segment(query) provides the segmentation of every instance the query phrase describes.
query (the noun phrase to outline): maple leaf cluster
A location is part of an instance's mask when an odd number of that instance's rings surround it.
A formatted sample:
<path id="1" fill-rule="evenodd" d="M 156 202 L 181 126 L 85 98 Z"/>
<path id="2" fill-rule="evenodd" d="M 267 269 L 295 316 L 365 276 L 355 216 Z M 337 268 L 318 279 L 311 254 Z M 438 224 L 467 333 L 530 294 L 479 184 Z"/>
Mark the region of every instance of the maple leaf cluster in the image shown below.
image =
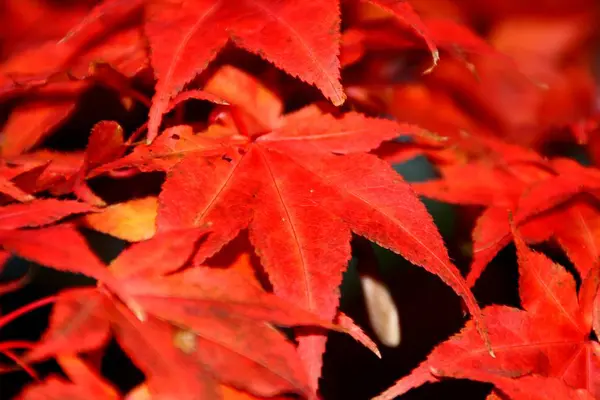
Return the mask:
<path id="1" fill-rule="evenodd" d="M 24 0 L 0 4 L 0 277 L 11 274 L 13 259 L 31 261 L 29 274 L 1 283 L 0 294 L 7 297 L 25 290 L 38 267 L 86 276 L 54 294 L 0 310 L 0 336 L 13 321 L 41 307 L 52 307 L 42 334 L 33 341 L 11 337 L 0 342 L 1 376 L 28 373 L 32 379 L 16 396 L 23 399 L 248 399 L 322 398 L 322 367 L 329 331 L 349 335 L 380 357 L 378 346 L 402 346 L 398 310 L 378 271 L 373 245 L 388 249 L 440 279 L 459 297 L 470 318 L 461 331 L 421 356 L 422 362 L 376 398 L 389 400 L 423 384 L 455 378 L 490 383 L 487 399 L 600 399 L 600 122 L 593 60 L 596 55 L 598 5 L 592 0 L 553 1 L 439 0 L 126 0 L 76 1 Z M 472 289 L 504 247 L 516 247 L 519 303 L 481 306 Z M 373 341 L 340 307 L 340 284 L 352 258 L 357 259 Z M 103 359 L 115 343 L 143 377 L 125 388 L 104 372 Z M 444 240 L 419 196 L 454 205 L 461 232 Z M 423 158 L 437 171 L 432 180 L 410 184 L 391 166 Z M 117 238 L 124 249 L 113 259 L 94 248 L 94 236 Z M 42 374 L 37 367 L 54 358 L 58 373 Z M 559 253 L 564 266 L 550 257 Z"/>

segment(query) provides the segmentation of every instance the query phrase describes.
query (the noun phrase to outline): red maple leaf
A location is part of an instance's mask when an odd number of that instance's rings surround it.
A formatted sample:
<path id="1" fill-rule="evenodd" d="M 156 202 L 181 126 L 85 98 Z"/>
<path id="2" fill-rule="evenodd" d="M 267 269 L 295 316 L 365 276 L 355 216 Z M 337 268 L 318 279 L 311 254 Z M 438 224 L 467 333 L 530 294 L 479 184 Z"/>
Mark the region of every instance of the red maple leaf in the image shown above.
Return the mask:
<path id="1" fill-rule="evenodd" d="M 533 152 L 518 155 L 519 147 L 496 148 L 492 156 L 485 153 L 478 154 L 474 160 L 463 164 L 454 159 L 449 166 L 441 166 L 442 179 L 416 184 L 415 189 L 421 194 L 441 201 L 463 205 L 485 206 L 485 210 L 478 218 L 472 234 L 473 242 L 473 260 L 467 280 L 470 285 L 474 284 L 486 266 L 501 249 L 510 243 L 509 213 L 513 213 L 516 224 L 527 242 L 536 243 L 554 239 L 569 257 L 584 278 L 600 257 L 595 233 L 599 226 L 600 216 L 597 204 L 599 170 L 592 168 L 586 168 L 571 160 L 564 159 L 544 160 Z M 463 176 L 471 176 L 468 181 Z"/>
<path id="2" fill-rule="evenodd" d="M 354 232 L 401 254 L 410 261 L 438 275 L 462 297 L 477 321 L 479 309 L 456 267 L 450 262 L 441 238 L 424 207 L 401 177 L 379 158 L 363 153 L 402 133 L 420 133 L 420 128 L 352 113 L 337 117 L 324 113 L 312 106 L 282 117 L 265 119 L 255 113 L 252 119 L 259 124 L 249 123 L 247 110 L 281 108 L 278 99 L 272 96 L 231 97 L 228 87 L 260 85 L 248 76 L 226 67 L 224 75 L 216 74 L 204 89 L 232 103 L 235 126 L 216 126 L 217 136 L 211 128 L 205 133 L 193 135 L 190 128 L 176 127 L 167 130 L 151 145 L 136 149 L 123 165 L 147 167 L 148 161 L 184 158 L 172 167 L 173 162 L 161 163 L 169 172 L 160 195 L 157 227 L 159 232 L 200 226 L 209 227 L 211 233 L 196 255 L 195 263 L 201 263 L 230 241 L 244 228 L 249 228 L 251 240 L 277 295 L 308 309 L 331 321 L 338 306 L 338 287 L 350 256 L 350 234 Z M 320 374 L 321 360 L 326 338 L 322 335 L 304 334 L 300 339 L 300 350 L 305 358 L 314 388 Z M 257 107 L 255 102 L 269 100 Z M 267 88 L 254 91 L 263 94 Z"/>
<path id="3" fill-rule="evenodd" d="M 203 70 L 229 40 L 233 41 L 236 45 L 258 54 L 290 73 L 318 87 L 337 105 L 342 104 L 345 98 L 339 79 L 338 43 L 340 18 L 338 1 L 330 0 L 310 3 L 291 1 L 270 2 L 261 0 L 244 1 L 240 2 L 227 0 L 214 1 L 194 0 L 179 2 L 167 0 L 154 0 L 147 3 L 145 30 L 150 42 L 152 63 L 158 82 L 149 121 L 149 140 L 153 140 L 158 132 L 161 117 L 172 97 L 182 90 L 184 86 Z M 297 14 L 310 15 L 319 15 L 319 22 L 316 26 L 313 21 L 297 18 Z"/>
<path id="4" fill-rule="evenodd" d="M 597 398 L 600 394 L 600 343 L 589 338 L 592 327 L 592 308 L 599 289 L 600 271 L 597 267 L 591 271 L 582 285 L 578 298 L 574 278 L 561 266 L 554 263 L 544 255 L 530 250 L 517 234 L 515 238 L 519 260 L 519 287 L 522 309 L 494 305 L 483 309 L 496 359 L 488 357 L 484 345 L 471 322 L 461 332 L 435 348 L 425 362 L 377 398 L 390 399 L 426 382 L 435 382 L 446 377 L 480 380 L 497 384 L 498 389 L 504 390 L 509 380 L 513 381 L 512 393 L 527 392 L 528 383 L 519 383 L 520 379 L 531 379 L 531 374 L 552 378 L 548 383 L 553 388 L 557 379 L 572 388 L 580 388 L 588 392 L 581 398 Z M 544 379 L 537 377 L 532 389 L 543 387 Z"/>
<path id="5" fill-rule="evenodd" d="M 173 275 L 163 276 L 184 266 L 193 253 L 202 231 L 195 230 L 169 232 L 131 246 L 109 265 L 109 270 L 119 282 L 121 290 L 142 309 L 146 317 L 142 322 L 101 287 L 69 290 L 61 293 L 52 315 L 49 328 L 43 339 L 25 358 L 30 361 L 39 360 L 52 355 L 67 355 L 102 348 L 109 336 L 109 329 L 113 330 L 119 343 L 146 375 L 148 387 L 153 396 L 177 396 L 181 398 L 221 399 L 219 381 L 258 395 L 271 396 L 282 392 L 295 391 L 312 398 L 309 382 L 294 345 L 266 322 L 287 326 L 291 325 L 334 326 L 309 313 L 265 291 L 242 271 L 243 266 L 226 268 L 194 268 Z M 70 241 L 69 252 L 80 254 L 71 260 L 71 270 L 75 271 L 84 253 L 90 260 L 93 255 L 85 243 Z M 70 262 L 52 253 L 49 243 L 38 244 L 38 250 L 44 250 L 37 260 L 47 265 Z M 19 254 L 32 259 L 33 252 L 21 247 Z M 343 323 L 354 330 L 353 323 Z"/>

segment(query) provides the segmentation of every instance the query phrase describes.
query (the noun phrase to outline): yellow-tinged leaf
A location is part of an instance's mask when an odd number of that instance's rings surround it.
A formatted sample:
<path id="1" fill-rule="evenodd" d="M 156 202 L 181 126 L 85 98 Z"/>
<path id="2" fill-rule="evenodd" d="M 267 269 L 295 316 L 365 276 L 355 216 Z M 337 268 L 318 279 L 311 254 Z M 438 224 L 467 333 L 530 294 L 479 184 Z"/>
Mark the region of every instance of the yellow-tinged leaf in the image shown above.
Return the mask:
<path id="1" fill-rule="evenodd" d="M 156 197 L 146 197 L 112 205 L 106 208 L 103 212 L 93 215 L 85 216 L 84 223 L 88 226 L 93 229 L 127 241 L 134 242 L 145 240 L 154 236 L 155 230 L 155 220 L 158 206 Z"/>

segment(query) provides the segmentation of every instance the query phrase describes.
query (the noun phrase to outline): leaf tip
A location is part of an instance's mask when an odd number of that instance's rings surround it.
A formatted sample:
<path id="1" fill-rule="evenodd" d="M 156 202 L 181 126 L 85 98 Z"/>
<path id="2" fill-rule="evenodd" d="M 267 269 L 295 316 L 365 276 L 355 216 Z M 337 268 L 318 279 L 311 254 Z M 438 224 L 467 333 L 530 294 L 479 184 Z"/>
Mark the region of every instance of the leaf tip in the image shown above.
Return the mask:
<path id="1" fill-rule="evenodd" d="M 125 303 L 129 309 L 140 322 L 144 322 L 148 319 L 146 313 L 141 306 L 136 300 L 132 299 L 127 299 L 125 302 L 125 299 L 122 299 Z"/>
<path id="2" fill-rule="evenodd" d="M 430 67 L 423 72 L 423 75 L 427 75 L 431 73 L 436 68 L 438 64 L 440 59 L 439 52 L 437 48 L 435 48 L 431 50 L 432 59 L 432 63 Z"/>
<path id="3" fill-rule="evenodd" d="M 373 351 L 374 354 L 380 359 L 382 359 L 382 356 L 378 348 L 375 348 Z"/>
<path id="4" fill-rule="evenodd" d="M 338 107 L 342 106 L 345 102 L 347 97 L 345 93 L 342 91 L 340 95 L 337 95 L 331 98 L 331 100 L 334 106 Z"/>
<path id="5" fill-rule="evenodd" d="M 380 351 L 375 342 L 348 316 L 341 312 L 340 311 L 336 319 L 336 324 L 340 324 L 339 325 L 344 333 L 348 334 L 368 349 L 380 359 L 382 358 Z"/>

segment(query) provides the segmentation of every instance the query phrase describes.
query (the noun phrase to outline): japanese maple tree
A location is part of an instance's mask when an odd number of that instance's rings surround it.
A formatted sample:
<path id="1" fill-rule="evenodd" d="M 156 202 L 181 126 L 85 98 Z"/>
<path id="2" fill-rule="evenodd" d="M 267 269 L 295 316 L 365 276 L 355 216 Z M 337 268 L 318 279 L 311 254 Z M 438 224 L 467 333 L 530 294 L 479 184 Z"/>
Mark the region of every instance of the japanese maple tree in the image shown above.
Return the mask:
<path id="1" fill-rule="evenodd" d="M 352 397 L 385 399 L 429 393 L 420 386 L 451 384 L 453 378 L 469 382 L 459 397 L 495 399 L 600 399 L 600 153 L 598 96 L 594 72 L 600 8 L 593 0 L 554 2 L 415 0 L 97 0 L 81 1 L 25 0 L 0 4 L 0 356 L 0 379 L 18 376 L 9 395 L 24 399 L 320 399 Z M 361 382 L 346 383 L 361 390 L 336 388 L 329 364 L 340 371 L 363 361 L 342 358 L 333 348 L 350 336 L 349 354 L 368 350 L 369 363 L 384 363 L 401 352 L 412 355 L 402 368 L 378 377 L 365 366 Z M 429 273 L 420 281 L 395 283 L 387 278 L 412 265 Z M 416 321 L 448 321 L 432 335 L 404 324 L 406 313 Z M 455 206 L 432 216 L 422 197 Z M 398 172 L 430 171 L 426 181 L 410 183 Z M 360 306 L 347 307 L 353 281 L 361 286 Z M 29 329 L 22 321 L 38 316 L 38 329 Z M 422 299 L 440 306 L 437 312 L 427 312 Z M 448 216 L 455 222 L 439 233 Z"/>

